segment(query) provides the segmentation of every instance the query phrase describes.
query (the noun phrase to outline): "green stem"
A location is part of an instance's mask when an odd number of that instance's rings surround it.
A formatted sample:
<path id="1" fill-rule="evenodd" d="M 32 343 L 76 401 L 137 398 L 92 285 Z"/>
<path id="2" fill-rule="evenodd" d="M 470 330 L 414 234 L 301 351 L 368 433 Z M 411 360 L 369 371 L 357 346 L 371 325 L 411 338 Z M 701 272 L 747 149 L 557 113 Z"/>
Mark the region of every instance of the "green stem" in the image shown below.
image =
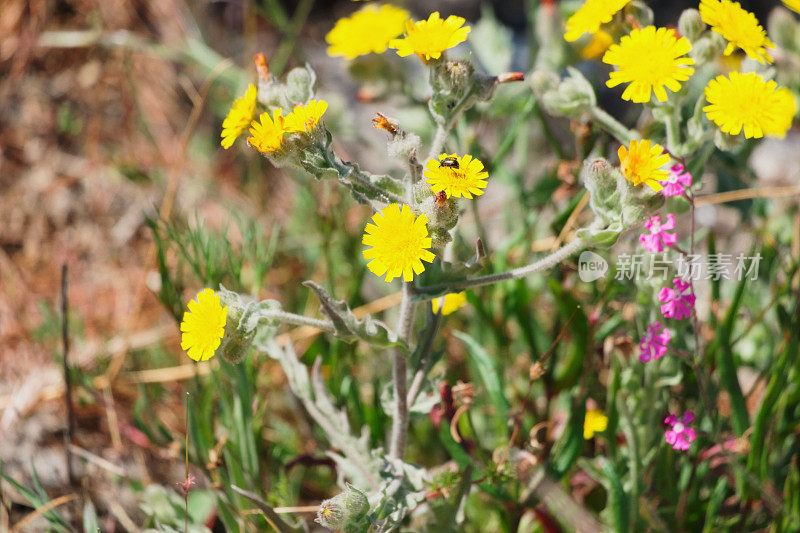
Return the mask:
<path id="1" fill-rule="evenodd" d="M 625 145 L 629 145 L 633 139 L 637 139 L 641 137 L 637 132 L 628 129 L 613 117 L 599 107 L 596 106 L 591 109 L 590 113 L 593 119 L 604 129 L 613 136 L 621 143 Z"/>
<path id="2" fill-rule="evenodd" d="M 393 368 L 393 377 L 395 388 L 395 414 L 392 427 L 390 449 L 391 457 L 401 459 L 404 454 L 407 437 L 408 423 L 408 402 L 407 359 L 404 351 L 398 348 L 395 352 Z M 411 300 L 412 282 L 404 282 L 397 330 L 400 339 L 408 342 L 410 336 L 415 308 L 415 304 Z"/>

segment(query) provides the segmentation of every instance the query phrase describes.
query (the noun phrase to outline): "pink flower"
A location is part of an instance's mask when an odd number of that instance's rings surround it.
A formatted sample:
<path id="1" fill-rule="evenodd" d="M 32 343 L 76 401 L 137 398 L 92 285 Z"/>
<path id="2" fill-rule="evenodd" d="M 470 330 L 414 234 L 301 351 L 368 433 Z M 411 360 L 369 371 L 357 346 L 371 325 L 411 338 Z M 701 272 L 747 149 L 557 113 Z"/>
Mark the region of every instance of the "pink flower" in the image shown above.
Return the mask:
<path id="1" fill-rule="evenodd" d="M 667 197 L 683 195 L 686 188 L 691 186 L 692 181 L 692 177 L 690 173 L 684 171 L 684 167 L 680 164 L 677 164 L 671 167 L 669 177 L 665 180 L 659 182 L 663 185 L 662 194 Z"/>
<path id="2" fill-rule="evenodd" d="M 647 326 L 645 335 L 640 342 L 640 353 L 639 358 L 641 362 L 647 362 L 658 359 L 664 355 L 666 351 L 666 346 L 670 340 L 671 336 L 669 330 L 665 328 L 663 331 L 660 331 L 662 327 L 659 321 L 655 321 Z"/>
<path id="3" fill-rule="evenodd" d="M 676 450 L 682 451 L 687 450 L 696 437 L 694 430 L 688 426 L 694 419 L 694 414 L 690 411 L 686 411 L 680 419 L 671 413 L 663 422 L 672 428 L 665 431 L 665 440 Z"/>
<path id="4" fill-rule="evenodd" d="M 645 249 L 652 252 L 662 252 L 665 247 L 673 246 L 677 239 L 677 235 L 673 233 L 668 233 L 664 230 L 674 229 L 675 225 L 674 215 L 668 214 L 666 218 L 666 222 L 662 224 L 659 216 L 652 217 L 645 223 L 645 227 L 650 231 L 650 234 L 644 234 L 640 235 L 639 239 Z"/>
<path id="5" fill-rule="evenodd" d="M 660 308 L 664 317 L 679 320 L 690 316 L 695 303 L 695 295 L 686 291 L 690 290 L 690 284 L 678 278 L 674 278 L 673 282 L 675 289 L 664 287 L 659 291 L 658 296 L 659 300 L 664 303 Z"/>

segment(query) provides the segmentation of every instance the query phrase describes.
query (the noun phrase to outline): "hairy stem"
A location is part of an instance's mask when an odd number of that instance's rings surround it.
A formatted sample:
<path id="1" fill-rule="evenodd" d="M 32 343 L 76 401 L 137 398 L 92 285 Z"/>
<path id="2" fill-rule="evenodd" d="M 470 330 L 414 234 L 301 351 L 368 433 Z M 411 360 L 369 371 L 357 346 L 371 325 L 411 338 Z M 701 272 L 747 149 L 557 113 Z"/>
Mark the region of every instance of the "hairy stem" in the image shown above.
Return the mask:
<path id="1" fill-rule="evenodd" d="M 407 359 L 404 351 L 399 348 L 395 351 L 393 369 L 393 377 L 395 389 L 395 414 L 392 427 L 390 449 L 390 455 L 395 458 L 403 458 L 407 438 L 408 420 L 408 408 Z M 407 342 L 410 336 L 415 306 L 411 299 L 412 289 L 412 282 L 404 282 L 403 287 L 399 321 L 397 330 L 399 338 Z"/>
<path id="2" fill-rule="evenodd" d="M 261 311 L 260 316 L 269 320 L 275 320 L 284 323 L 300 326 L 308 326 L 330 333 L 335 333 L 335 329 L 333 325 L 330 321 L 320 319 L 316 319 L 283 311 L 270 311 Z"/>
<path id="3" fill-rule="evenodd" d="M 628 146 L 633 139 L 637 139 L 641 136 L 636 132 L 628 129 L 617 120 L 599 107 L 596 106 L 591 109 L 591 116 L 600 126 L 622 143 Z"/>
<path id="4" fill-rule="evenodd" d="M 415 290 L 419 294 L 438 294 L 444 291 L 453 292 L 503 281 L 518 279 L 526 277 L 531 274 L 548 269 L 581 250 L 587 242 L 580 238 L 576 238 L 549 255 L 533 263 L 507 271 L 490 275 L 424 287 L 420 287 Z"/>

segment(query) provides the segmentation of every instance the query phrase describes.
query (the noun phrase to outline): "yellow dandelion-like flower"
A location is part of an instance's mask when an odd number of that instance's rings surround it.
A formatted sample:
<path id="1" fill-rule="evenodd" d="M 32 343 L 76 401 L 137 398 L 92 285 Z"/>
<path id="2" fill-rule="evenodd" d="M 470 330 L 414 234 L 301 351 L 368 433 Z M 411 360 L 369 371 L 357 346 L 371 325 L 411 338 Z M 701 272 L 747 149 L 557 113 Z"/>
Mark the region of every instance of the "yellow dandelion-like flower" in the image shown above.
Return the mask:
<path id="1" fill-rule="evenodd" d="M 403 33 L 406 22 L 410 16 L 409 11 L 387 4 L 380 7 L 373 5 L 369 5 L 347 17 L 338 20 L 331 31 L 324 38 L 330 45 L 327 50 L 329 57 L 341 56 L 351 59 L 371 53 L 381 53 L 386 50 L 391 40 Z"/>
<path id="2" fill-rule="evenodd" d="M 766 32 L 759 23 L 755 15 L 742 8 L 739 3 L 728 0 L 700 0 L 699 10 L 703 20 L 714 31 L 729 41 L 723 55 L 730 55 L 737 47 L 742 49 L 749 57 L 762 63 L 772 63 L 773 60 L 765 48 L 773 48 L 774 44 L 768 39 Z"/>
<path id="3" fill-rule="evenodd" d="M 596 59 L 601 57 L 604 53 L 613 43 L 613 37 L 607 32 L 601 30 L 594 34 L 591 40 L 580 52 L 581 57 L 588 59 Z"/>
<path id="4" fill-rule="evenodd" d="M 441 310 L 442 315 L 449 315 L 456 311 L 466 303 L 467 299 L 466 292 L 462 292 L 456 293 L 451 293 L 431 301 L 433 313 L 437 313 L 441 305 L 442 312 Z"/>
<path id="5" fill-rule="evenodd" d="M 410 20 L 406 22 L 406 34 L 403 38 L 393 39 L 388 46 L 397 50 L 397 54 L 403 58 L 415 53 L 424 61 L 441 58 L 442 52 L 453 47 L 466 40 L 468 35 L 471 30 L 470 26 L 462 26 L 465 22 L 464 18 L 451 15 L 442 20 L 438 12 L 434 12 L 425 20 L 414 22 Z"/>
<path id="6" fill-rule="evenodd" d="M 634 186 L 645 183 L 658 192 L 662 187 L 659 181 L 667 180 L 668 172 L 660 168 L 671 161 L 669 155 L 663 153 L 662 147 L 657 144 L 653 144 L 648 140 L 632 140 L 629 150 L 623 145 L 618 150 L 621 169 L 625 176 Z"/>
<path id="7" fill-rule="evenodd" d="M 613 16 L 632 0 L 588 0 L 585 4 L 566 21 L 566 32 L 564 35 L 565 40 L 572 42 L 577 40 L 585 33 L 593 34 L 598 32 L 601 24 L 610 22 Z"/>
<path id="8" fill-rule="evenodd" d="M 301 133 L 310 131 L 316 126 L 327 109 L 328 105 L 326 101 L 311 100 L 307 104 L 296 106 L 292 112 L 283 119 L 283 128 L 285 132 L 297 132 Z"/>
<path id="9" fill-rule="evenodd" d="M 694 64 L 694 59 L 683 56 L 691 50 L 691 43 L 684 37 L 678 38 L 673 30 L 649 26 L 640 30 L 635 28 L 628 36 L 622 37 L 619 44 L 611 45 L 603 57 L 603 62 L 617 66 L 618 70 L 610 74 L 607 86 L 614 87 L 622 83 L 630 83 L 622 95 L 623 99 L 640 103 L 649 102 L 652 90 L 658 100 L 664 102 L 668 97 L 664 86 L 674 92 L 680 90 L 681 82 L 687 80 L 694 72 L 694 68 L 687 66 Z"/>
<path id="10" fill-rule="evenodd" d="M 468 154 L 460 157 L 455 154 L 445 154 L 440 155 L 438 160 L 430 159 L 427 164 L 424 175 L 434 193 L 444 191 L 448 197 L 464 197 L 470 199 L 474 196 L 482 195 L 487 185 L 486 179 L 488 175 L 482 162 Z M 447 160 L 445 165 L 441 164 Z"/>
<path id="11" fill-rule="evenodd" d="M 429 249 L 433 240 L 428 236 L 427 224 L 428 220 L 425 215 L 415 216 L 408 205 L 390 204 L 372 217 L 372 222 L 366 225 L 362 243 L 372 247 L 363 251 L 364 258 L 370 261 L 367 266 L 374 273 L 379 276 L 386 274 L 386 281 L 390 282 L 396 277 L 402 276 L 404 281 L 412 281 L 414 274 L 419 274 L 425 270 L 422 261 L 432 262 L 435 256 Z"/>
<path id="12" fill-rule="evenodd" d="M 226 323 L 228 308 L 221 305 L 219 296 L 211 289 L 207 288 L 198 293 L 197 298 L 189 302 L 188 309 L 184 314 L 180 327 L 182 333 L 181 348 L 186 351 L 189 357 L 196 361 L 205 361 L 213 357 L 216 350 L 220 345 Z"/>
<path id="13" fill-rule="evenodd" d="M 796 12 L 796 13 L 800 14 L 800 0 L 782 0 L 783 4 L 788 8 Z"/>
<path id="14" fill-rule="evenodd" d="M 733 72 L 727 77 L 721 75 L 710 81 L 704 92 L 708 105 L 703 108 L 708 118 L 719 126 L 722 132 L 737 136 L 743 129 L 746 138 L 759 138 L 767 135 L 783 137 L 790 126 L 796 110 L 796 104 L 789 89 L 779 86 L 772 80 L 766 81 L 757 73 L 747 73 Z"/>
<path id="15" fill-rule="evenodd" d="M 221 145 L 226 149 L 230 148 L 238 136 L 247 128 L 251 121 L 255 108 L 256 102 L 257 90 L 255 86 L 250 84 L 244 96 L 235 100 L 227 116 L 224 120 L 222 125 L 223 129 L 221 133 Z"/>
<path id="16" fill-rule="evenodd" d="M 268 112 L 262 113 L 259 118 L 259 122 L 253 121 L 249 130 L 251 136 L 247 139 L 249 144 L 258 150 L 263 153 L 271 153 L 281 148 L 284 131 L 284 119 L 281 108 L 276 108 L 271 119 Z"/>
<path id="17" fill-rule="evenodd" d="M 608 417 L 601 411 L 597 409 L 590 409 L 586 411 L 584 423 L 584 439 L 588 440 L 592 438 L 596 432 L 602 432 L 606 430 L 608 425 Z"/>

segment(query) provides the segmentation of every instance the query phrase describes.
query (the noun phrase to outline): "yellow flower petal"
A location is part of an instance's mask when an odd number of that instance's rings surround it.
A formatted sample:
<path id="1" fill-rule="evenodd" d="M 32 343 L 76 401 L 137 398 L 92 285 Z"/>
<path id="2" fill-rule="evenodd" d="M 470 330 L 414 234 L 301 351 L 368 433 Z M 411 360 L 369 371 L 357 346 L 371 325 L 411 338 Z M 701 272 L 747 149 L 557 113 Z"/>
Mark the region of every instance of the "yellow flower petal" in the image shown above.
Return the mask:
<path id="1" fill-rule="evenodd" d="M 444 191 L 448 197 L 458 198 L 463 197 L 470 199 L 474 196 L 482 195 L 487 185 L 486 180 L 488 176 L 481 161 L 467 154 L 462 157 L 452 154 L 440 154 L 438 160 L 430 159 L 427 164 L 423 175 L 434 193 Z M 444 166 L 440 164 L 446 159 L 455 161 L 455 165 Z"/>
<path id="2" fill-rule="evenodd" d="M 619 11 L 632 0 L 588 0 L 577 12 L 570 16 L 566 23 L 566 32 L 564 36 L 565 40 L 572 42 L 578 39 L 585 33 L 594 34 L 598 32 L 601 24 L 610 22 L 614 14 Z"/>
<path id="3" fill-rule="evenodd" d="M 439 12 L 434 12 L 425 20 L 414 22 L 410 20 L 406 23 L 406 34 L 403 38 L 393 39 L 388 46 L 397 50 L 397 54 L 403 57 L 416 53 L 422 60 L 438 59 L 444 51 L 465 41 L 471 29 L 469 26 L 462 26 L 465 22 L 464 18 L 451 15 L 446 19 L 441 19 Z"/>
<path id="4" fill-rule="evenodd" d="M 694 68 L 687 66 L 694 64 L 694 60 L 684 55 L 691 50 L 691 43 L 684 37 L 678 38 L 671 29 L 649 26 L 640 30 L 636 29 L 622 38 L 619 44 L 611 45 L 603 57 L 603 62 L 617 66 L 617 71 L 610 73 L 607 87 L 614 87 L 622 83 L 629 83 L 622 96 L 623 99 L 639 103 L 648 102 L 653 92 L 659 101 L 667 100 L 666 88 L 672 91 L 680 91 L 681 82 L 686 81 L 694 72 Z"/>
<path id="5" fill-rule="evenodd" d="M 327 109 L 328 105 L 326 101 L 311 100 L 307 104 L 296 106 L 292 112 L 283 119 L 283 128 L 285 132 L 309 132 L 316 126 Z"/>
<path id="6" fill-rule="evenodd" d="M 212 290 L 207 288 L 200 292 L 195 299 L 189 302 L 188 309 L 184 314 L 180 327 L 182 333 L 181 348 L 186 350 L 189 357 L 196 361 L 205 361 L 214 356 L 216 349 L 220 346 L 226 324 L 228 308 L 221 305 L 219 296 Z"/>
<path id="7" fill-rule="evenodd" d="M 703 21 L 711 27 L 713 31 L 723 36 L 729 43 L 724 52 L 725 55 L 730 55 L 737 47 L 742 49 L 749 57 L 762 63 L 772 63 L 773 60 L 765 48 L 773 48 L 774 44 L 767 38 L 766 32 L 759 23 L 754 14 L 743 9 L 738 2 L 734 2 L 730 0 L 700 0 L 699 10 Z"/>
<path id="8" fill-rule="evenodd" d="M 453 313 L 465 304 L 467 300 L 466 292 L 462 292 L 456 293 L 451 293 L 431 301 L 433 313 L 437 313 L 441 305 L 443 315 L 448 315 Z"/>
<path id="9" fill-rule="evenodd" d="M 276 151 L 281 148 L 284 132 L 284 119 L 282 116 L 282 108 L 275 109 L 271 119 L 268 112 L 262 113 L 259 118 L 259 122 L 253 121 L 249 130 L 251 137 L 248 138 L 248 143 L 262 153 L 271 153 Z"/>
<path id="10" fill-rule="evenodd" d="M 386 275 L 386 281 L 390 282 L 396 277 L 402 276 L 404 281 L 413 281 L 413 274 L 419 274 L 425 270 L 422 261 L 432 262 L 435 256 L 430 250 L 432 240 L 428 235 L 426 215 L 415 216 L 408 205 L 390 204 L 372 217 L 372 222 L 366 225 L 362 243 L 371 247 L 363 251 L 363 257 L 369 261 L 367 268 L 378 276 Z"/>
<path id="11" fill-rule="evenodd" d="M 622 145 L 618 150 L 621 169 L 627 180 L 631 182 L 634 186 L 644 183 L 651 187 L 654 191 L 659 191 L 662 187 L 659 182 L 667 179 L 668 172 L 660 168 L 671 161 L 669 155 L 663 153 L 662 147 L 657 144 L 653 144 L 648 140 L 633 140 L 629 149 Z"/>
<path id="12" fill-rule="evenodd" d="M 380 7 L 369 5 L 349 16 L 338 20 L 333 29 L 324 37 L 329 44 L 327 51 L 329 56 L 341 56 L 351 59 L 371 53 L 381 53 L 386 50 L 390 40 L 402 34 L 404 30 L 406 21 L 410 15 L 406 10 L 387 4 Z"/>
<path id="13" fill-rule="evenodd" d="M 796 112 L 796 105 L 790 90 L 779 86 L 772 80 L 766 81 L 757 73 L 747 73 L 733 72 L 727 77 L 721 75 L 710 81 L 704 92 L 708 105 L 703 108 L 708 118 L 720 127 L 721 131 L 736 136 L 743 130 L 746 138 L 759 138 L 765 135 L 780 137 L 784 137 Z"/>
<path id="14" fill-rule="evenodd" d="M 235 100 L 227 116 L 224 120 L 222 125 L 223 129 L 221 133 L 221 145 L 226 149 L 230 148 L 235 140 L 250 123 L 255 109 L 257 90 L 255 86 L 250 84 L 244 96 Z"/>
<path id="15" fill-rule="evenodd" d="M 602 432 L 607 429 L 608 421 L 608 417 L 603 414 L 599 409 L 590 409 L 586 411 L 584 423 L 584 439 L 588 440 L 592 438 L 596 432 Z"/>

